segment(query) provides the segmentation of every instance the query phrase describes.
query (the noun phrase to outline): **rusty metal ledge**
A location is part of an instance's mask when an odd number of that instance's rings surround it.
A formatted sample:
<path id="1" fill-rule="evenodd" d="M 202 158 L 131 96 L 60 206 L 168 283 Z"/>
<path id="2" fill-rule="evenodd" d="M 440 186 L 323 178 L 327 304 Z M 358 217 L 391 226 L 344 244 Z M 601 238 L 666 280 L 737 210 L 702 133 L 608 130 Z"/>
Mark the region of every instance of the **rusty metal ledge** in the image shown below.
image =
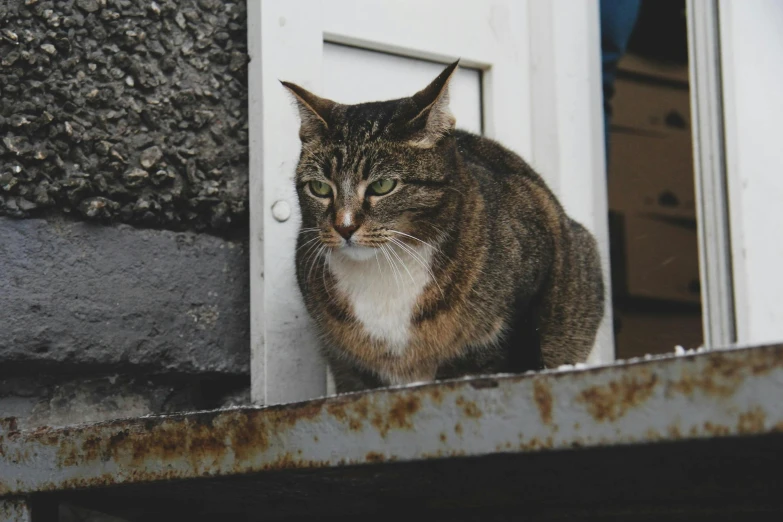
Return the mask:
<path id="1" fill-rule="evenodd" d="M 497 453 L 519 453 L 763 434 L 783 431 L 783 345 L 717 351 L 575 371 L 470 379 L 341 396 L 288 405 L 263 408 L 246 408 L 122 420 L 82 426 L 17 431 L 11 419 L 0 425 L 0 497 L 41 492 L 176 479 L 241 475 L 273 469 L 335 467 L 351 464 L 416 461 L 457 456 L 479 456 Z"/>

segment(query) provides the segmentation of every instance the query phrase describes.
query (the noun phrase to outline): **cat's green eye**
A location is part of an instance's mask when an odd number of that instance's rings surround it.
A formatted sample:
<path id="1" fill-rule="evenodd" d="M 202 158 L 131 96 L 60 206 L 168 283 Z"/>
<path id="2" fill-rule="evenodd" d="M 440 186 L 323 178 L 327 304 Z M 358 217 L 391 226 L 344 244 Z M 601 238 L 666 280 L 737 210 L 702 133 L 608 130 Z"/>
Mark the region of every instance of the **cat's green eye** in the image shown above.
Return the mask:
<path id="1" fill-rule="evenodd" d="M 371 195 L 381 196 L 387 194 L 393 190 L 396 186 L 397 182 L 391 179 L 381 179 L 370 184 L 368 188 Z"/>
<path id="2" fill-rule="evenodd" d="M 332 194 L 332 190 L 330 185 L 320 181 L 314 180 L 309 183 L 310 188 L 314 195 L 321 197 L 327 197 Z"/>

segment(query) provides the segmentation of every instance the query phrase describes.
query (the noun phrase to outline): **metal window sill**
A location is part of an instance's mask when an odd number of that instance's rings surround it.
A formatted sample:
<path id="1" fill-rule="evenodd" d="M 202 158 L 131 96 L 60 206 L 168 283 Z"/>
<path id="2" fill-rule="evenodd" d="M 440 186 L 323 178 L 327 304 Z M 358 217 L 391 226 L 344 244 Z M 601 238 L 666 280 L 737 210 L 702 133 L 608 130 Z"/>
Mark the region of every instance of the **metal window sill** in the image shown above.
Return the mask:
<path id="1" fill-rule="evenodd" d="M 8 419 L 0 433 L 0 498 L 69 492 L 70 496 L 92 504 L 113 499 L 110 506 L 140 505 L 131 498 L 188 498 L 204 500 L 199 488 L 226 493 L 255 490 L 254 502 L 261 502 L 259 483 L 271 484 L 277 500 L 271 503 L 290 516 L 308 504 L 293 492 L 309 491 L 313 499 L 327 486 L 336 492 L 326 502 L 338 516 L 368 503 L 351 493 L 375 484 L 411 498 L 436 500 L 435 507 L 478 505 L 495 498 L 491 505 L 513 505 L 519 497 L 528 506 L 544 506 L 553 496 L 568 495 L 588 503 L 638 486 L 637 500 L 666 492 L 667 498 L 687 497 L 696 489 L 723 502 L 752 486 L 758 489 L 760 476 L 742 472 L 746 466 L 781 467 L 783 422 L 783 345 L 715 351 L 571 371 L 468 379 L 339 396 L 282 406 L 243 408 L 121 420 L 81 426 L 16 431 Z M 783 508 L 783 500 L 769 481 L 765 488 L 752 494 L 757 513 Z M 425 486 L 420 478 L 434 476 L 441 485 Z M 542 483 L 556 489 L 531 496 L 530 487 L 539 492 Z M 276 511 L 266 506 L 264 515 L 272 518 Z M 573 477 L 584 477 L 584 484 L 573 484 Z M 704 492 L 703 480 L 715 487 Z M 350 501 L 337 502 L 342 492 Z"/>

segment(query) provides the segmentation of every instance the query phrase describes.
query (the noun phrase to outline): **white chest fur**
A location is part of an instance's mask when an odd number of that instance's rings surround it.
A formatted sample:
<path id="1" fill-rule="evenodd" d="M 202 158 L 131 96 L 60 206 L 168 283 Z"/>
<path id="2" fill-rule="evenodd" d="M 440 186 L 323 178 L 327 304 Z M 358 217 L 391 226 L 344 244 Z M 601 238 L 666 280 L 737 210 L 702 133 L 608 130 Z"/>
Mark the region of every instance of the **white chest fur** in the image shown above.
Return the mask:
<path id="1" fill-rule="evenodd" d="M 425 287 L 432 281 L 429 269 L 432 257 L 432 249 L 423 245 L 419 247 L 413 246 L 407 247 L 414 252 L 387 244 L 385 253 L 380 249 L 376 249 L 376 255 L 365 260 L 357 261 L 337 251 L 331 257 L 329 264 L 331 271 L 335 277 L 338 289 L 350 300 L 354 315 L 361 323 L 369 336 L 384 343 L 391 351 L 401 354 L 408 345 L 410 337 L 410 323 L 418 300 Z"/>

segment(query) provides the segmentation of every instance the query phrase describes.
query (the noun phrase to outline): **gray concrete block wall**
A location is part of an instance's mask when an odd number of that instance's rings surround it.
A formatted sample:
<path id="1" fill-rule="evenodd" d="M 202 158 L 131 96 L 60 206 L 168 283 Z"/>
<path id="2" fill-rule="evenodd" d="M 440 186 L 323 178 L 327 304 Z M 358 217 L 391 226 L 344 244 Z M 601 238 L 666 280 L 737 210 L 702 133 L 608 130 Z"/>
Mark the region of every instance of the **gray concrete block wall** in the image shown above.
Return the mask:
<path id="1" fill-rule="evenodd" d="M 0 2 L 0 416 L 17 415 L 21 426 L 62 424 L 247 403 L 249 380 L 249 286 L 247 238 L 248 183 L 246 10 L 244 1 L 196 0 L 4 0 Z"/>
<path id="2" fill-rule="evenodd" d="M 23 418 L 22 425 L 56 424 L 223 406 L 230 400 L 246 403 L 249 383 L 249 261 L 246 240 L 229 240 L 202 233 L 136 229 L 128 225 L 106 226 L 61 218 L 37 219 L 16 219 L 0 217 L 0 417 L 13 415 Z"/>
<path id="3" fill-rule="evenodd" d="M 151 230 L 137 230 L 125 225 L 110 227 L 60 220 L 17 220 L 0 217 L 0 259 L 4 260 L 0 277 L 0 340 L 1 374 L 9 368 L 56 363 L 62 371 L 79 364 L 118 372 L 248 374 L 249 284 L 247 244 L 243 241 L 229 241 L 205 234 Z"/>

